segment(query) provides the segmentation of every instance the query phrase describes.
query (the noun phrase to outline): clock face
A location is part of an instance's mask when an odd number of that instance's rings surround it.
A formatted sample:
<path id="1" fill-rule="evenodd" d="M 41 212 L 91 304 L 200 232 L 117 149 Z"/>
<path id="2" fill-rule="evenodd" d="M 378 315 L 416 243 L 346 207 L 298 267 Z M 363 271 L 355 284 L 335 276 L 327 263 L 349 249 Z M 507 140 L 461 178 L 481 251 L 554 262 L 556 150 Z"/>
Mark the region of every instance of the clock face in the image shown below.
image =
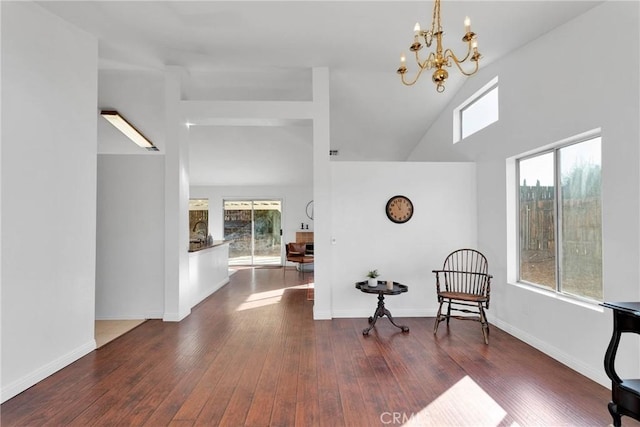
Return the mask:
<path id="1" fill-rule="evenodd" d="M 388 217 L 392 222 L 399 223 L 404 223 L 408 221 L 412 218 L 413 212 L 413 205 L 411 201 L 405 196 L 398 195 L 389 199 L 386 205 L 386 213 Z"/>

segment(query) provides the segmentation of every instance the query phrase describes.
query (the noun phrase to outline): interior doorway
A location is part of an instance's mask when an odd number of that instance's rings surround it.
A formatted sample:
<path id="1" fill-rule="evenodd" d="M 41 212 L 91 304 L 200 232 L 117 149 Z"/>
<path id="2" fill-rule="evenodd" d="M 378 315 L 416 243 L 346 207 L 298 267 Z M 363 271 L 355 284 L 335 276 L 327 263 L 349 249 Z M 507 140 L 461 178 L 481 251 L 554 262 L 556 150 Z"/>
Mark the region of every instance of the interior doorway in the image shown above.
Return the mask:
<path id="1" fill-rule="evenodd" d="M 259 265 L 282 266 L 281 228 L 282 200 L 248 200 L 223 200 L 224 239 L 232 241 L 229 248 L 229 265 Z"/>

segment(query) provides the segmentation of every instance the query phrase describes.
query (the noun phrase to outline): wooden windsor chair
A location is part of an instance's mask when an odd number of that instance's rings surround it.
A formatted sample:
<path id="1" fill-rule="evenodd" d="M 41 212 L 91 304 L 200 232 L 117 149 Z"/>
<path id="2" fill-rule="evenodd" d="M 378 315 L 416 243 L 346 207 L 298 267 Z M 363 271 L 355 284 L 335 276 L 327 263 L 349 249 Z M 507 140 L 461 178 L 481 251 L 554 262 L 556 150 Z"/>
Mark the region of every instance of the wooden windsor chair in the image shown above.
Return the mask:
<path id="1" fill-rule="evenodd" d="M 446 320 L 448 326 L 451 317 L 464 320 L 473 320 L 481 323 L 482 331 L 485 344 L 489 343 L 489 326 L 485 311 L 489 308 L 490 296 L 490 284 L 492 276 L 488 272 L 488 263 L 486 257 L 479 251 L 472 249 L 459 249 L 449 254 L 445 260 L 441 270 L 433 270 L 436 276 L 436 288 L 439 305 L 434 327 L 434 333 L 436 335 L 440 321 Z M 447 305 L 446 314 L 442 314 L 442 309 L 445 302 Z M 467 314 L 463 315 L 451 316 L 453 311 Z"/>

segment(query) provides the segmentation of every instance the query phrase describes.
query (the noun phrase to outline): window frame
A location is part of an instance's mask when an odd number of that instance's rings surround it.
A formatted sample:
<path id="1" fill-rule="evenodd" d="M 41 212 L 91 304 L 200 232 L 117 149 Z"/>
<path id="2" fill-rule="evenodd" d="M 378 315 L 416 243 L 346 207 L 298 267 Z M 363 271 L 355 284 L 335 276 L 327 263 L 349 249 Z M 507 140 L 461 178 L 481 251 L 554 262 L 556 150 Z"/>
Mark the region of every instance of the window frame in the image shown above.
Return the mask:
<path id="1" fill-rule="evenodd" d="M 516 169 L 515 173 L 516 179 L 516 204 L 515 209 L 516 215 L 516 225 L 518 232 L 517 240 L 516 269 L 516 282 L 522 284 L 529 286 L 533 286 L 540 289 L 552 292 L 558 292 L 558 278 L 559 270 L 557 261 L 555 263 L 555 285 L 553 289 L 538 283 L 528 281 L 521 278 L 521 245 L 520 236 L 521 224 L 519 212 L 520 212 L 520 161 L 526 160 L 542 156 L 550 153 L 554 153 L 553 160 L 553 165 L 554 171 L 553 175 L 554 183 L 554 199 L 553 210 L 555 218 L 554 221 L 554 237 L 556 241 L 554 245 L 556 248 L 555 255 L 557 260 L 557 251 L 558 244 L 557 240 L 559 227 L 557 218 L 558 208 L 558 188 L 555 184 L 558 178 L 557 173 L 557 162 L 556 151 L 565 145 L 545 149 L 516 158 L 515 165 Z"/>
<path id="2" fill-rule="evenodd" d="M 602 154 L 602 133 L 600 128 L 577 135 L 531 152 L 514 157 L 515 175 L 515 229 L 516 233 L 515 238 L 515 283 L 531 287 L 560 296 L 592 304 L 600 304 L 604 299 L 604 283 L 602 279 L 602 299 L 600 300 L 563 291 L 561 266 L 563 262 L 563 252 L 562 248 L 564 236 L 561 235 L 563 217 L 562 204 L 560 200 L 562 195 L 561 174 L 561 158 L 560 151 L 565 148 L 595 139 L 600 139 L 600 150 Z M 553 202 L 554 222 L 555 269 L 554 267 L 555 281 L 554 288 L 521 279 L 521 240 L 520 233 L 521 227 L 520 214 L 520 162 L 529 159 L 544 155 L 553 152 L 554 204 Z M 602 183 L 600 193 L 600 199 L 602 204 Z M 602 179 L 602 159 L 600 165 Z M 603 240 L 601 223 L 600 233 Z M 602 210 L 600 214 L 602 219 Z M 600 261 L 603 262 L 603 256 Z"/>
<path id="3" fill-rule="evenodd" d="M 453 110 L 453 145 L 471 136 L 493 124 L 499 121 L 499 112 L 500 108 L 499 95 L 499 82 L 498 75 L 492 79 Z M 464 137 L 463 136 L 463 113 L 470 107 L 479 101 L 490 92 L 495 89 L 498 90 L 497 115 L 497 119 L 472 133 Z"/>

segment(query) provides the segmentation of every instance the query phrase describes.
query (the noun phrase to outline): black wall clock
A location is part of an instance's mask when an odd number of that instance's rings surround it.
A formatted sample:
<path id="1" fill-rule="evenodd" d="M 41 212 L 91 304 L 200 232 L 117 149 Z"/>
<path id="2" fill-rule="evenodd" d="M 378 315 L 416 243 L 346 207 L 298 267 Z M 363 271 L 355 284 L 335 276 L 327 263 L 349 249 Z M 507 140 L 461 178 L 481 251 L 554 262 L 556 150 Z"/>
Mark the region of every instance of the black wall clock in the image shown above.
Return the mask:
<path id="1" fill-rule="evenodd" d="M 397 223 L 405 223 L 410 220 L 413 214 L 414 210 L 413 205 L 411 201 L 407 196 L 397 195 L 390 198 L 387 203 L 385 210 L 387 216 L 392 222 Z"/>

